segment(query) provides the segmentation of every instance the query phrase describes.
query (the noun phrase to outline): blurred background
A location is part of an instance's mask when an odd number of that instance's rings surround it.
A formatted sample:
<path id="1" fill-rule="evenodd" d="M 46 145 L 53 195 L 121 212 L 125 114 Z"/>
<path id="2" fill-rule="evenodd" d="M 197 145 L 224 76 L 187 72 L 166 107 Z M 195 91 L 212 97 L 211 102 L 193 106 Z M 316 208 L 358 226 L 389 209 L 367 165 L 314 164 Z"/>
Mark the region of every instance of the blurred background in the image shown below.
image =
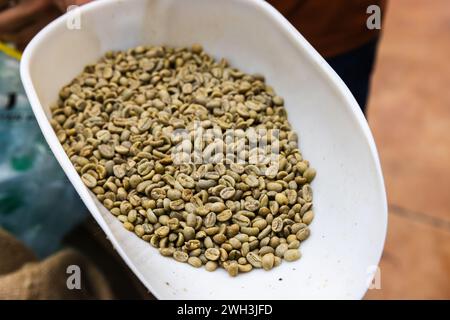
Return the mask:
<path id="1" fill-rule="evenodd" d="M 450 0 L 438 0 L 346 1 L 334 1 L 308 0 L 271 1 L 327 59 L 348 85 L 362 106 L 366 105 L 366 95 L 372 74 L 371 88 L 368 95 L 366 115 L 379 151 L 386 185 L 389 205 L 389 223 L 385 249 L 380 266 L 381 287 L 367 291 L 365 299 L 450 299 L 450 92 L 447 87 L 450 81 Z M 62 248 L 74 248 L 85 257 L 109 280 L 113 298 L 151 298 L 151 296 L 128 269 L 114 251 L 101 230 L 89 215 L 46 146 L 21 88 L 18 76 L 18 59 L 21 51 L 0 50 L 0 78 L 0 226 L 32 249 L 33 261 L 47 257 Z M 17 49 L 23 47 L 34 32 L 63 11 L 66 6 L 77 1 L 40 0 L 0 1 L 0 6 L 21 3 L 40 3 L 30 14 L 36 18 L 40 12 L 45 20 L 14 33 L 5 22 L 5 15 L 0 14 L 0 40 L 17 43 Z M 351 26 L 345 16 L 355 10 L 354 21 L 365 28 L 366 8 L 372 3 L 381 6 L 383 13 L 381 33 L 374 31 L 360 38 L 348 31 Z M 320 38 L 346 30 L 348 36 L 359 41 L 337 51 L 329 50 L 329 43 L 322 42 Z M 303 17 L 311 15 L 311 11 L 317 13 L 326 23 L 305 23 Z M 1 290 L 2 269 L 0 265 L 0 286 Z M 100 297 L 92 292 L 88 297 Z M 334 22 L 333 15 L 341 19 Z M 326 9 L 333 13 L 327 16 Z M 338 21 L 344 22 L 341 29 Z M 53 183 L 46 183 L 50 177 Z"/>
<path id="2" fill-rule="evenodd" d="M 450 91 L 448 87 L 450 80 L 450 2 L 446 0 L 395 0 L 388 3 L 373 80 L 368 110 L 368 120 L 378 147 L 386 184 L 389 207 L 389 220 L 387 240 L 380 266 L 381 276 L 381 290 L 369 290 L 366 298 L 405 299 L 450 299 Z"/>

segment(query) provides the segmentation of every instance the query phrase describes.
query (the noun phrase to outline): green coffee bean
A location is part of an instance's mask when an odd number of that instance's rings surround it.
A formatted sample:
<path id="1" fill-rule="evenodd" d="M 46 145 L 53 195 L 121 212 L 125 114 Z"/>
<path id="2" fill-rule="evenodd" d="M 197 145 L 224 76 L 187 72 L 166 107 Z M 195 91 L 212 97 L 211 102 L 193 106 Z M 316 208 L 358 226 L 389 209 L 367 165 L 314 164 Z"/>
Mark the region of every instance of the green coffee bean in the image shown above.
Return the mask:
<path id="1" fill-rule="evenodd" d="M 126 230 L 127 229 L 129 231 L 133 231 L 134 229 L 134 225 L 131 223 L 127 221 L 123 223 L 123 224 Z"/>
<path id="2" fill-rule="evenodd" d="M 274 267 L 275 267 L 279 266 L 282 262 L 282 259 L 280 257 L 276 256 L 274 258 Z"/>
<path id="3" fill-rule="evenodd" d="M 192 256 L 188 258 L 187 262 L 194 267 L 198 268 L 202 266 L 202 261 L 197 257 Z"/>
<path id="4" fill-rule="evenodd" d="M 254 267 L 256 268 L 260 268 L 262 267 L 262 263 L 261 258 L 260 256 L 252 252 L 249 252 L 246 256 L 247 261 Z"/>
<path id="5" fill-rule="evenodd" d="M 303 223 L 307 225 L 309 225 L 312 221 L 314 217 L 314 215 L 313 211 L 310 210 L 310 211 L 305 212 L 302 218 Z"/>
<path id="6" fill-rule="evenodd" d="M 289 242 L 288 249 L 298 249 L 300 246 L 300 241 L 296 240 L 292 241 L 290 244 Z"/>
<path id="7" fill-rule="evenodd" d="M 274 249 L 272 247 L 268 246 L 263 246 L 259 251 L 259 255 L 262 256 L 266 255 L 268 253 L 274 253 Z"/>
<path id="8" fill-rule="evenodd" d="M 309 228 L 302 228 L 304 229 L 300 229 L 296 234 L 296 236 L 299 241 L 303 241 L 305 240 L 309 237 L 310 233 L 310 232 Z"/>
<path id="9" fill-rule="evenodd" d="M 270 191 L 281 192 L 283 188 L 281 184 L 276 182 L 271 182 L 267 183 L 267 187 L 266 185 L 268 191 Z"/>
<path id="10" fill-rule="evenodd" d="M 285 205 L 287 205 L 289 202 L 287 196 L 282 193 L 277 193 L 275 197 L 275 199 L 280 206 Z"/>
<path id="11" fill-rule="evenodd" d="M 188 226 L 183 229 L 183 234 L 185 241 L 190 241 L 188 240 L 194 239 L 195 235 L 195 231 L 193 227 Z"/>
<path id="12" fill-rule="evenodd" d="M 205 227 L 213 227 L 216 223 L 216 214 L 213 212 L 211 212 L 205 217 L 204 222 Z"/>
<path id="13" fill-rule="evenodd" d="M 261 260 L 261 264 L 264 270 L 267 270 L 265 271 L 272 269 L 274 265 L 274 254 L 272 253 L 266 253 L 268 254 L 263 255 Z"/>
<path id="14" fill-rule="evenodd" d="M 155 232 L 155 233 L 159 238 L 163 238 L 167 236 L 168 235 L 170 231 L 169 227 L 165 226 L 162 226 L 158 228 Z"/>
<path id="15" fill-rule="evenodd" d="M 240 273 L 244 273 L 249 272 L 253 269 L 252 265 L 248 263 L 244 264 L 239 264 L 238 266 L 238 270 Z"/>
<path id="16" fill-rule="evenodd" d="M 309 182 L 310 182 L 315 178 L 316 174 L 316 170 L 312 168 L 308 168 L 308 170 L 307 168 L 303 174 L 303 177 Z"/>
<path id="17" fill-rule="evenodd" d="M 228 267 L 228 271 L 229 275 L 233 277 L 237 276 L 237 275 L 239 271 L 239 265 L 235 262 L 231 263 Z"/>
<path id="18" fill-rule="evenodd" d="M 290 249 L 285 252 L 284 257 L 285 260 L 291 262 L 300 259 L 301 255 L 299 250 L 297 249 Z"/>
<path id="19" fill-rule="evenodd" d="M 97 179 L 93 176 L 87 173 L 84 173 L 81 178 L 85 185 L 89 188 L 94 188 L 97 184 Z"/>
<path id="20" fill-rule="evenodd" d="M 175 251 L 173 254 L 174 259 L 180 262 L 187 262 L 189 257 L 187 253 L 182 251 Z"/>
<path id="21" fill-rule="evenodd" d="M 217 220 L 217 221 L 222 222 L 228 221 L 232 217 L 232 213 L 231 210 L 227 209 L 223 211 L 216 216 Z"/>
<path id="22" fill-rule="evenodd" d="M 225 200 L 232 198 L 235 194 L 236 191 L 235 190 L 233 187 L 225 187 L 220 193 L 221 198 Z"/>
<path id="23" fill-rule="evenodd" d="M 234 249 L 240 249 L 242 245 L 240 241 L 239 240 L 235 238 L 231 238 L 230 240 L 229 238 L 229 242 Z"/>
<path id="24" fill-rule="evenodd" d="M 166 256 L 173 256 L 175 251 L 175 249 L 170 247 L 166 248 L 160 248 L 159 251 L 161 255 Z"/>
<path id="25" fill-rule="evenodd" d="M 285 253 L 288 249 L 288 244 L 284 243 L 279 244 L 275 250 L 275 253 L 277 257 L 283 258 Z"/>
<path id="26" fill-rule="evenodd" d="M 250 236 L 255 236 L 259 234 L 260 232 L 258 228 L 254 227 L 241 227 L 241 232 Z"/>
<path id="27" fill-rule="evenodd" d="M 283 221 L 280 217 L 276 217 L 278 218 L 273 219 L 271 226 L 271 229 L 275 232 L 280 232 L 283 228 Z"/>
<path id="28" fill-rule="evenodd" d="M 311 182 L 317 174 L 298 149 L 298 136 L 292 129 L 287 117 L 283 99 L 267 86 L 262 76 L 246 74 L 230 66 L 226 60 L 216 61 L 197 44 L 189 48 L 177 48 L 140 46 L 130 50 L 109 52 L 97 63 L 92 64 L 61 90 L 58 100 L 50 109 L 53 117 L 51 121 L 58 138 L 84 183 L 104 206 L 129 230 L 159 250 L 161 254 L 196 267 L 204 265 L 208 272 L 222 266 L 232 277 L 259 267 L 269 270 L 281 263 L 281 257 L 292 262 L 300 257 L 298 247 L 310 234 L 308 226 L 314 218 L 312 207 L 313 194 Z M 199 119 L 200 125 L 206 132 L 205 139 L 197 139 L 194 119 Z M 271 143 L 276 143 L 279 148 L 276 164 L 270 164 L 273 154 Z M 177 129 L 187 129 L 189 138 L 174 135 Z M 269 148 L 252 145 L 251 141 L 260 141 Z M 231 140 L 224 132 L 234 132 Z"/>
<path id="29" fill-rule="evenodd" d="M 212 261 L 208 261 L 205 265 L 205 269 L 210 272 L 215 271 L 217 269 L 218 265 L 216 262 Z"/>
<path id="30" fill-rule="evenodd" d="M 220 250 L 216 248 L 207 248 L 205 252 L 205 256 L 208 260 L 215 261 L 219 259 L 220 255 Z"/>

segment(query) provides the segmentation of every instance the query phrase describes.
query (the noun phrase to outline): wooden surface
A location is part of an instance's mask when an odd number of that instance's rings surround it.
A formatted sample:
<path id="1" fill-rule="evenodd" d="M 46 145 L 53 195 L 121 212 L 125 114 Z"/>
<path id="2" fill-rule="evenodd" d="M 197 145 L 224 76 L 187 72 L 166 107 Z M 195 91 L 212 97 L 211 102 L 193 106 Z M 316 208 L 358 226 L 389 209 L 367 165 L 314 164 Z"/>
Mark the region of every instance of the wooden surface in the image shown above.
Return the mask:
<path id="1" fill-rule="evenodd" d="M 365 297 L 369 299 L 450 298 L 450 87 L 450 0 L 395 0 L 389 2 L 373 83 L 369 107 L 369 122 L 374 134 L 382 162 L 390 208 L 388 235 L 384 255 L 380 266 L 381 290 L 370 290 Z"/>

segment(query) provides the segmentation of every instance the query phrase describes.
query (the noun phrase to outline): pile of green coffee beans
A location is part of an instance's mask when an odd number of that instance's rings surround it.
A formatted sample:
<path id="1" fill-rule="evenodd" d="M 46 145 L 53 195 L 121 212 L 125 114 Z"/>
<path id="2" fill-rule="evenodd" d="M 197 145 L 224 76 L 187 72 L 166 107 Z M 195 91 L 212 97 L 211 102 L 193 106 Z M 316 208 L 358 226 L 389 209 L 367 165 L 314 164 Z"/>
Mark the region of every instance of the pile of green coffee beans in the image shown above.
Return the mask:
<path id="1" fill-rule="evenodd" d="M 51 122 L 59 140 L 83 181 L 105 207 L 122 222 L 124 227 L 157 248 L 161 254 L 196 267 L 204 266 L 210 272 L 222 266 L 232 276 L 258 268 L 269 270 L 281 264 L 282 260 L 295 261 L 301 257 L 299 246 L 310 234 L 309 225 L 313 219 L 311 182 L 317 173 L 303 157 L 298 148 L 298 138 L 288 121 L 283 99 L 275 94 L 274 90 L 266 84 L 263 76 L 246 74 L 230 66 L 226 60 L 215 61 L 199 44 L 188 48 L 150 47 L 140 46 L 126 51 L 108 52 L 95 64 L 86 66 L 83 72 L 60 91 L 58 102 L 51 106 L 52 117 Z"/>

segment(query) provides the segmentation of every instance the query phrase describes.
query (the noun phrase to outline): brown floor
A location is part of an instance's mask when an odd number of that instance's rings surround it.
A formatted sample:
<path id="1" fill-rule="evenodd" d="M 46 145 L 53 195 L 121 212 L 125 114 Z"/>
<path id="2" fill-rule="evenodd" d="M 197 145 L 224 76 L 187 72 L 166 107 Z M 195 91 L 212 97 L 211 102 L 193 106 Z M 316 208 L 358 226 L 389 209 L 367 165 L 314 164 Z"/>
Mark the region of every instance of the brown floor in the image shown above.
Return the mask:
<path id="1" fill-rule="evenodd" d="M 450 0 L 396 0 L 389 2 L 374 78 L 369 109 L 369 121 L 378 146 L 384 173 L 390 210 L 388 235 L 384 254 L 380 265 L 381 279 L 381 290 L 370 290 L 365 297 L 371 299 L 450 298 L 450 104 Z"/>

